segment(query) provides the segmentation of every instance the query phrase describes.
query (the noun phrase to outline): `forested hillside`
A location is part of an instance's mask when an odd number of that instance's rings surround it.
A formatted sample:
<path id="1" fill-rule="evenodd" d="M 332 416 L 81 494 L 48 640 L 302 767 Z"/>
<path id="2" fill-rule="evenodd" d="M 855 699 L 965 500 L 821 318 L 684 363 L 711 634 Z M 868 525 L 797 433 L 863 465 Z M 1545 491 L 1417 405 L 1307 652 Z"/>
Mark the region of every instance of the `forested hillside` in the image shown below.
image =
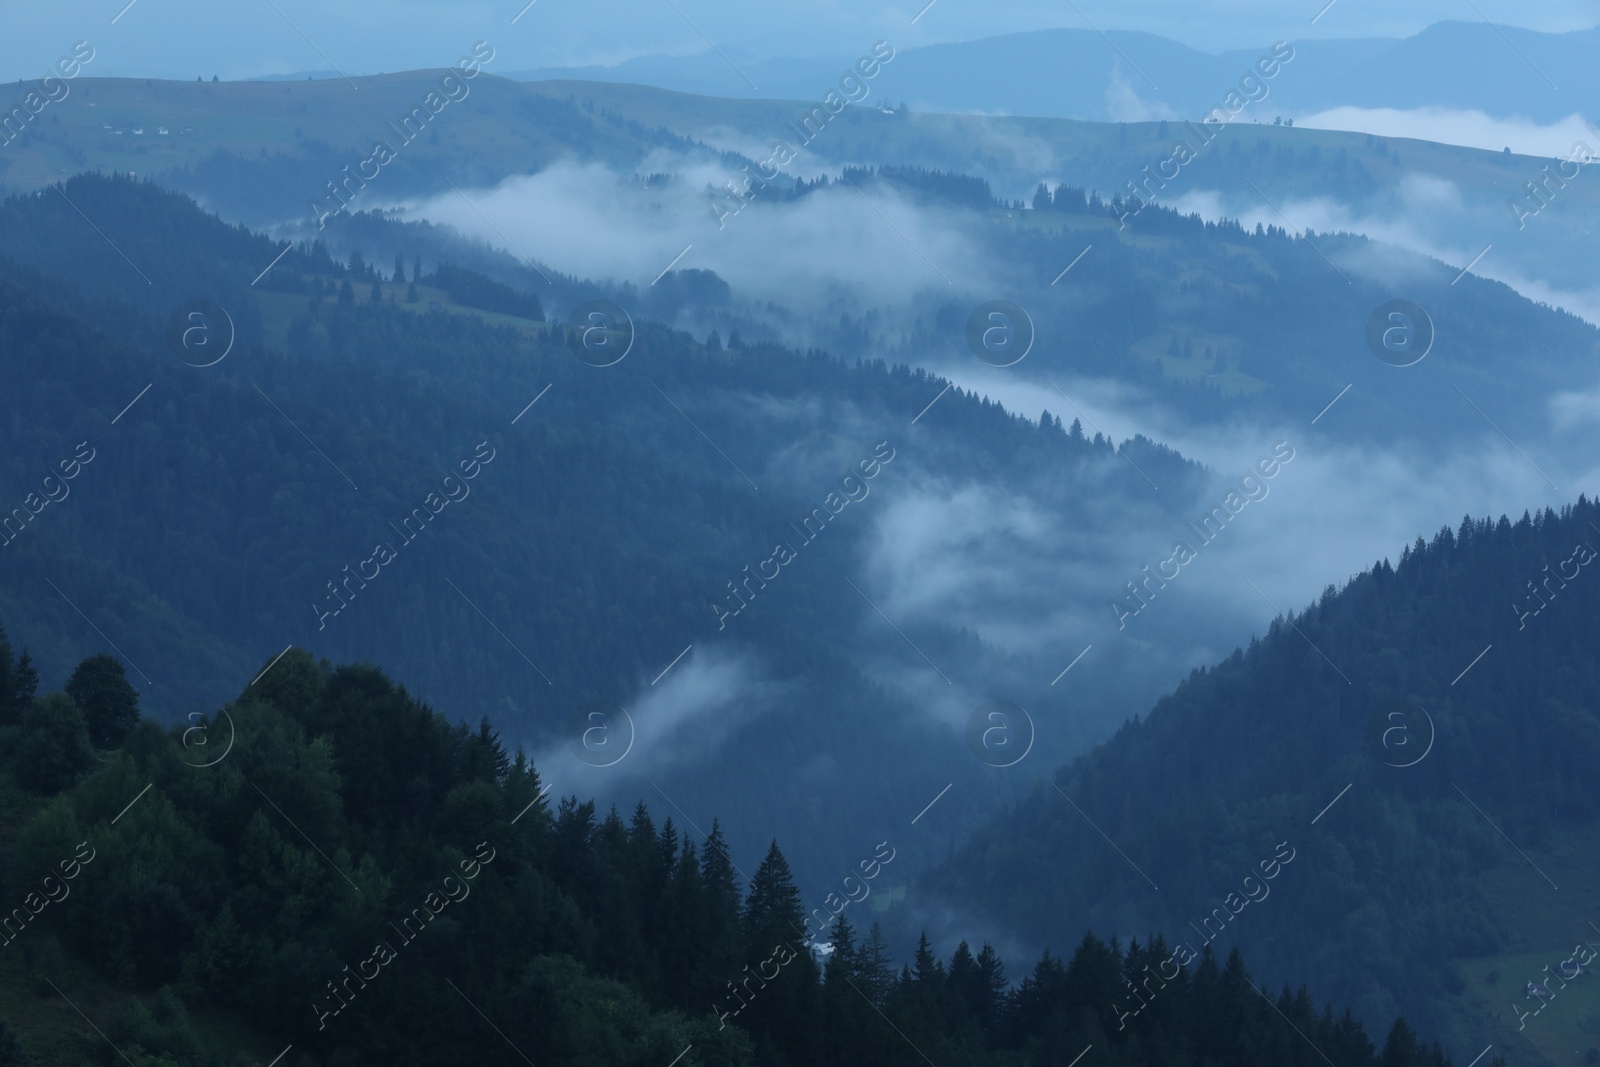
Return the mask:
<path id="1" fill-rule="evenodd" d="M 1403 1009 L 1436 1030 L 1475 1012 L 1478 1026 L 1502 1026 L 1505 1041 L 1522 1028 L 1504 1007 L 1523 1005 L 1521 981 L 1507 973 L 1504 988 L 1466 980 L 1468 959 L 1539 951 L 1556 967 L 1574 942 L 1594 942 L 1583 900 L 1594 889 L 1589 860 L 1600 803 L 1593 785 L 1600 749 L 1595 655 L 1600 587 L 1589 573 L 1600 542 L 1600 508 L 1584 497 L 1572 506 L 1512 521 L 1468 518 L 1350 581 L 1214 667 L 1201 670 L 1105 744 L 1058 771 L 1051 783 L 974 836 L 926 885 L 1032 938 L 1058 945 L 1084 927 L 1129 932 L 1152 927 L 1176 932 L 1197 947 L 1225 934 L 1272 977 L 1312 970 L 1368 1020 Z M 1210 910 L 1286 838 L 1298 856 L 1257 907 L 1241 899 L 1212 922 Z M 1491 892 L 1488 874 L 1497 873 L 1512 895 Z"/>
<path id="2" fill-rule="evenodd" d="M 361 121 L 340 105 L 350 87 L 325 81 L 261 84 L 88 81 L 0 161 L 3 188 L 39 192 L 92 238 L 92 231 L 44 184 L 66 169 L 138 174 L 195 196 L 224 215 L 299 241 L 325 240 L 339 261 L 360 250 L 381 267 L 448 243 L 457 262 L 470 242 L 393 221 L 449 217 L 497 251 L 474 250 L 553 308 L 575 306 L 574 278 L 632 310 L 661 294 L 651 279 L 690 243 L 688 267 L 717 269 L 734 287 L 733 300 L 714 308 L 654 305 L 647 316 L 676 325 L 821 347 L 844 359 L 885 355 L 917 367 L 969 359 L 959 328 L 975 305 L 1002 296 L 1033 316 L 1040 342 L 1015 374 L 1045 387 L 1050 375 L 1103 375 L 1159 397 L 1196 421 L 1308 419 L 1347 384 L 1363 399 L 1346 415 L 1376 440 L 1413 444 L 1477 432 L 1451 381 L 1501 423 L 1538 420 L 1549 392 L 1587 383 L 1598 342 L 1593 326 L 1462 268 L 1489 244 L 1488 276 L 1544 279 L 1521 290 L 1541 301 L 1593 285 L 1590 249 L 1600 230 L 1600 183 L 1564 180 L 1558 197 L 1522 226 L 1506 205 L 1545 179 L 1542 159 L 1355 134 L 1233 121 L 1170 181 L 1152 178 L 1183 137 L 1200 144 L 1185 122 L 1095 123 L 846 108 L 806 148 L 806 165 L 762 183 L 733 223 L 728 187 L 774 171 L 723 143 L 767 146 L 804 112 L 798 102 L 722 100 L 607 83 L 515 83 L 485 72 L 464 102 L 413 143 L 339 214 L 322 219 L 305 208 L 370 147 L 383 124 Z M 842 179 L 867 173 L 941 172 L 959 194 L 904 180 L 884 182 L 867 194 L 919 248 L 934 234 L 960 239 L 961 259 L 907 257 L 899 272 L 910 296 L 891 301 L 861 282 L 885 267 L 877 237 L 900 240 Z M 1363 333 L 1374 308 L 1400 297 L 1425 307 L 1439 333 L 1436 351 L 1398 388 L 1394 372 L 1368 358 Z M 101 119 L 110 107 L 152 124 L 182 114 L 192 133 L 150 140 L 106 133 Z M 568 216 L 598 233 L 617 227 L 636 251 L 588 268 L 582 233 L 561 229 Z M 362 80 L 369 98 L 397 113 L 430 77 L 420 72 Z M 1039 186 L 1098 197 L 1105 207 L 1087 217 L 1052 211 Z M 60 231 L 37 236 L 13 214 L 4 221 L 30 256 L 60 257 Z M 1421 227 L 1428 256 L 1404 256 L 1348 231 L 1390 235 Z M 141 264 L 118 216 L 84 209 L 162 287 L 178 279 Z M 820 179 L 828 211 L 795 218 L 787 195 Z M 843 250 L 828 222 L 866 211 Z M 262 242 L 267 254 L 234 284 L 244 288 L 283 246 Z M 1210 228 L 1183 216 L 1203 209 Z M 1064 280 L 1062 269 L 1093 248 Z M 1130 195 L 1152 203 L 1131 211 Z"/>
<path id="3" fill-rule="evenodd" d="M 1132 463 L 1177 490 L 1202 480 L 1197 466 L 1143 439 L 1122 449 L 1051 419 L 1022 419 L 919 370 L 678 331 L 640 317 L 627 359 L 599 368 L 574 355 L 578 330 L 541 321 L 488 278 L 404 256 L 404 282 L 359 256 L 335 262 L 317 245 L 289 251 L 255 287 L 250 284 L 282 248 L 202 213 L 186 198 L 126 179 L 90 178 L 0 208 L 10 265 L 0 265 L 0 412 L 6 506 L 18 508 L 0 549 L 0 608 L 30 622 L 40 673 L 53 685 L 92 648 L 124 654 L 160 718 L 213 710 L 250 666 L 290 645 L 352 660 L 393 661 L 409 687 L 550 756 L 546 771 L 591 790 L 663 790 L 687 806 L 731 811 L 727 829 L 742 844 L 766 840 L 792 819 L 793 861 L 810 881 L 830 859 L 817 842 L 841 801 L 883 820 L 922 806 L 932 775 L 1007 792 L 952 731 L 867 671 L 873 662 L 929 672 L 921 653 L 959 665 L 970 685 L 1012 663 L 1006 650 L 982 650 L 958 621 L 900 622 L 916 649 L 873 612 L 880 595 L 856 567 L 885 500 L 946 476 L 1004 487 L 1081 524 L 1097 508 L 1173 516 L 1178 497 L 1149 503 Z M 659 693 L 627 761 L 608 773 L 567 751 L 586 728 L 576 717 L 596 701 L 632 712 Z M 179 294 L 224 308 L 238 336 L 221 362 L 173 348 L 167 333 Z M 1064 759 L 1107 721 L 1042 738 L 1040 750 Z M 59 490 L 43 480 L 80 450 L 90 460 Z M 826 793 L 798 806 L 767 792 L 774 782 Z M 772 556 L 780 539 L 803 552 L 774 581 Z M 904 754 L 887 773 L 864 771 L 877 751 Z M 72 206 L 104 221 L 111 247 Z M 847 746 L 819 755 L 820 738 L 850 738 Z M 986 809 L 964 808 L 950 835 Z M 772 800 L 734 804 L 745 787 Z M 936 398 L 935 418 L 913 419 Z"/>
<path id="4" fill-rule="evenodd" d="M 1082 935 L 1070 957 L 1047 954 L 1012 976 L 993 947 L 962 944 L 944 961 L 923 943 L 911 960 L 895 961 L 869 911 L 848 910 L 897 859 L 895 845 L 842 827 L 828 844 L 850 858 L 838 892 L 816 901 L 801 897 L 777 841 L 760 858 L 731 853 L 715 821 L 705 836 L 637 807 L 630 816 L 549 792 L 523 753 L 508 754 L 486 721 L 475 731 L 421 705 L 372 666 L 334 667 L 297 651 L 276 662 L 214 716 L 169 729 L 138 716 L 138 694 L 108 655 L 84 661 L 63 692 L 36 695 L 0 631 L 0 793 L 10 817 L 0 836 L 4 889 L 17 906 L 3 925 L 8 951 L 0 960 L 0 1063 L 201 1067 L 472 1063 L 655 1065 L 1021 1064 L 1066 1061 L 1084 1051 L 1111 1065 L 1314 1065 L 1330 1054 L 1343 1067 L 1445 1067 L 1450 1061 L 1397 1019 L 1379 1052 L 1356 1021 L 1285 987 L 1274 996 L 1251 979 L 1237 951 L 1221 961 L 1209 951 L 1155 976 L 1150 967 L 1171 957 L 1162 938 L 1126 946 Z M 1150 1000 L 1149 1015 L 1129 1019 L 1135 982 Z"/>
<path id="5" fill-rule="evenodd" d="M 1132 641 L 1098 641 L 1096 673 L 1079 672 L 1073 692 L 1051 684 L 1077 648 L 1032 650 L 1005 636 L 1018 620 L 1059 613 L 1064 590 L 1034 580 L 908 616 L 884 607 L 881 571 L 903 565 L 910 597 L 929 589 L 899 544 L 927 526 L 930 501 L 961 545 L 970 497 L 1026 501 L 1041 528 L 1058 529 L 1039 565 L 1103 588 L 1142 548 L 1114 531 L 1177 527 L 1209 490 L 1205 471 L 1138 436 L 1117 450 L 1092 427 L 1080 428 L 1064 393 L 1054 415 L 1023 419 L 908 363 L 957 344 L 966 319 L 950 304 L 893 342 L 907 366 L 866 359 L 880 344 L 846 315 L 836 331 L 847 357 L 788 348 L 709 271 L 674 270 L 648 291 L 538 274 L 481 252 L 464 267 L 437 258 L 451 244 L 429 229 L 364 214 L 328 236 L 368 247 L 286 246 L 203 213 L 187 198 L 124 178 L 83 177 L 0 205 L 8 264 L 0 267 L 0 374 L 20 385 L 0 397 L 14 507 L 0 607 L 35 624 L 34 655 L 51 685 L 92 648 L 121 650 L 162 717 L 212 710 L 248 666 L 291 645 L 340 659 L 392 662 L 408 686 L 547 754 L 547 773 L 625 798 L 660 789 L 688 807 L 727 811 L 727 832 L 746 845 L 788 828 L 803 884 L 818 884 L 831 859 L 815 842 L 841 802 L 886 825 L 916 813 L 947 783 L 966 798 L 930 838 L 907 845 L 907 872 L 956 843 L 1046 766 L 1064 760 L 1146 705 L 1200 655 L 1185 615 L 1155 621 Z M 1307 243 L 1150 209 L 1138 221 L 1153 234 L 1117 240 L 1085 261 L 1061 323 L 1038 311 L 1039 327 L 1068 335 L 1078 368 L 1159 383 L 1130 347 L 1171 283 L 1190 286 L 1196 324 L 1229 315 L 1273 345 L 1271 389 L 1231 394 L 1203 377 L 1169 395 L 1195 409 L 1305 413 L 1337 393 L 1347 364 L 1366 406 L 1341 409 L 1404 437 L 1433 425 L 1477 436 L 1452 385 L 1480 394 L 1513 356 L 1512 333 L 1575 361 L 1594 331 L 1487 284 L 1440 287 L 1474 327 L 1451 362 L 1423 362 L 1425 403 L 1380 377 L 1395 370 L 1363 354 L 1308 358 L 1281 340 L 1296 335 L 1337 348 L 1341 321 L 1364 321 L 1360 294 L 1313 314 L 1281 293 L 1325 291 L 1328 266 Z M 997 777 L 963 743 L 967 716 L 997 694 L 1023 703 L 1042 722 L 1033 763 Z M 1062 186 L 1035 200 L 1018 258 L 1055 257 L 1084 225 L 1115 233 L 1114 207 Z M 575 356 L 579 333 L 557 319 L 589 296 L 637 304 L 628 358 L 603 368 Z M 568 751 L 595 702 L 647 715 L 626 763 L 608 774 Z M 847 508 L 773 582 L 774 546 L 872 456 L 895 456 Z M 223 307 L 236 334 L 230 355 L 214 365 L 172 346 L 171 318 L 190 299 Z M 982 185 L 912 170 L 857 177 L 970 198 Z M 1554 358 L 1517 377 L 1531 406 L 1564 374 Z M 57 503 L 42 478 L 79 452 L 93 456 Z M 1164 365 L 1228 364 L 1171 336 Z M 996 636 L 975 634 L 973 608 L 999 619 Z M 789 804 L 768 788 L 774 775 L 808 800 Z M 717 325 L 694 335 L 652 319 Z M 1151 241 L 1192 261 L 1149 255 Z"/>
<path id="6" fill-rule="evenodd" d="M 1453 1067 L 1600 1066 L 1600 656 L 1600 259 L 1600 128 L 1585 115 L 1582 15 L 1528 8 L 1521 26 L 1442 24 L 1402 40 L 1347 36 L 1420 30 L 1425 14 L 1365 0 L 1243 21 L 1237 0 L 1161 0 L 1092 12 L 874 1 L 820 12 L 694 0 L 396 8 L 356 27 L 345 10 L 297 0 L 226 10 L 202 0 L 123 1 L 87 26 L 62 5 L 32 6 L 0 27 L 0 505 L 0 931 L 0 1067 Z M 741 84 L 722 98 L 621 81 L 677 71 Z M 1445 98 L 1500 101 L 1473 113 L 1426 110 Z M 854 47 L 849 64 L 780 57 Z M 936 114 L 961 95 L 1001 109 Z M 604 80 L 520 80 L 538 68 Z"/>

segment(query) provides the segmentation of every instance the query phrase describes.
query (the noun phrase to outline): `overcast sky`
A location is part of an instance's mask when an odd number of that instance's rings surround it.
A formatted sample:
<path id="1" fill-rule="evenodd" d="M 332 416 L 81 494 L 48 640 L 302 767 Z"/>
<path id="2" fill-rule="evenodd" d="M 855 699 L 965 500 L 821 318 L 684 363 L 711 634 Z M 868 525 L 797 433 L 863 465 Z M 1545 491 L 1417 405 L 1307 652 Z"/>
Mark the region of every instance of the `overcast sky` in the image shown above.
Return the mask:
<path id="1" fill-rule="evenodd" d="M 491 70 L 508 71 L 540 66 L 610 63 L 642 54 L 701 52 L 708 40 L 738 57 L 852 56 L 876 39 L 887 39 L 898 48 L 1051 27 L 1145 30 L 1207 50 L 1255 46 L 1276 38 L 1406 36 L 1442 19 L 1479 20 L 1478 10 L 1498 23 L 1549 31 L 1584 28 L 1600 22 L 1595 0 L 1541 0 L 1537 5 L 1500 0 L 1337 0 L 1311 25 L 1328 0 L 1022 0 L 1001 4 L 968 0 L 892 0 L 770 0 L 760 5 L 695 0 L 537 0 L 512 24 L 528 0 L 414 0 L 410 2 L 287 0 L 136 0 L 124 11 L 125 0 L 53 0 L 34 4 L 0 4 L 0 79 L 36 78 L 77 40 L 89 40 L 98 54 L 86 74 L 228 79 L 333 68 L 355 74 L 450 65 L 474 40 L 487 39 L 499 53 Z"/>

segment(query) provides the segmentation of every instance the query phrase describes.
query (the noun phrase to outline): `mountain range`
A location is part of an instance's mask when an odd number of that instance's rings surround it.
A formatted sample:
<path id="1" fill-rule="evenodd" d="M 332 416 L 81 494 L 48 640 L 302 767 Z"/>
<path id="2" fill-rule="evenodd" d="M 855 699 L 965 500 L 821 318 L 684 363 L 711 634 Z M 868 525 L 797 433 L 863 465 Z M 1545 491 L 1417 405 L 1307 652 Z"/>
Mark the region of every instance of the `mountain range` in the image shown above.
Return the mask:
<path id="1" fill-rule="evenodd" d="M 1150 33 L 1063 27 L 902 50 L 878 87 L 886 97 L 924 111 L 1072 118 L 1097 121 L 1201 118 L 1248 74 L 1273 43 L 1212 55 Z M 1552 123 L 1576 113 L 1591 116 L 1600 85 L 1591 57 L 1600 45 L 1600 28 L 1564 33 L 1544 33 L 1481 22 L 1441 22 L 1409 38 L 1307 38 L 1291 42 L 1296 57 L 1259 107 L 1267 116 L 1299 117 L 1342 107 L 1480 111 L 1489 116 Z M 547 67 L 512 73 L 526 80 L 571 79 L 637 83 L 691 93 L 720 96 L 806 99 L 826 89 L 853 58 L 747 58 L 734 51 L 732 61 L 710 49 L 695 56 L 641 56 L 611 66 Z"/>
<path id="2" fill-rule="evenodd" d="M 1521 975 L 1561 970 L 1586 919 L 1566 900 L 1595 887 L 1586 579 L 1600 332 L 1469 261 L 1372 220 L 1432 205 L 1431 226 L 1463 224 L 1513 262 L 1584 283 L 1600 197 L 1581 171 L 1517 228 L 1505 207 L 1547 160 L 1249 121 L 1207 134 L 1175 119 L 1109 123 L 852 107 L 815 119 L 826 85 L 785 100 L 720 100 L 634 85 L 482 77 L 434 108 L 439 71 L 342 81 L 176 83 L 82 78 L 0 156 L 0 403 L 0 614 L 45 691 L 17 728 L 70 735 L 61 798 L 41 796 L 41 768 L 8 768 L 39 826 L 20 839 L 34 858 L 73 808 L 97 825 L 111 782 L 162 775 L 161 848 L 205 865 L 206 902 L 293 927 L 233 878 L 321 881 L 239 802 L 231 768 L 217 816 L 163 759 L 228 716 L 263 750 L 239 761 L 339 843 L 363 887 L 386 886 L 407 833 L 457 832 L 558 791 L 523 842 L 557 857 L 518 876 L 518 950 L 541 956 L 512 997 L 563 997 L 597 974 L 651 1056 L 671 1038 L 748 1053 L 656 1013 L 687 1010 L 665 964 L 682 945 L 639 929 L 693 912 L 703 869 L 652 818 L 763 867 L 704 907 L 767 918 L 829 894 L 878 841 L 896 849 L 859 926 L 877 924 L 872 1008 L 892 1003 L 885 953 L 910 960 L 895 1009 L 948 1021 L 945 1047 L 1027 1057 L 1057 1035 L 1115 1041 L 1128 1057 L 1193 1054 L 1206 999 L 1225 1001 L 1252 1043 L 1279 1011 L 1363 1063 L 1377 1054 L 1356 1024 L 1389 1036 L 1388 1063 L 1440 1062 L 1395 1016 L 1455 1044 L 1519 1042 L 1552 1061 L 1584 1033 L 1587 986 L 1549 1006 L 1524 1001 Z M 262 945 L 217 918 L 193 941 L 185 907 L 130 875 L 116 913 L 165 949 L 108 948 L 93 964 L 118 980 L 222 990 L 230 946 L 261 963 Z M 77 666 L 97 653 L 123 666 L 147 717 L 123 753 L 76 741 Z M 354 903 L 228 996 L 260 997 L 285 1019 L 295 982 L 356 950 Z M 1182 944 L 1204 963 L 1158 1038 L 1162 1000 L 1088 1001 L 1173 959 Z M 1074 1008 L 1001 1019 L 999 951 Z M 1356 1016 L 1319 1015 L 1309 993 L 1241 1008 L 1245 972 L 1231 939 L 1269 988 L 1307 982 Z M 1365 226 L 1295 224 L 1317 204 L 1346 206 Z M 384 1011 L 405 1021 L 437 983 L 420 979 Z M 772 175 L 773 139 L 806 141 L 801 164 Z M 752 1032 L 815 1026 L 798 1001 Z M 874 91 L 920 63 L 910 49 L 883 63 Z M 1162 81 L 1182 87 L 1186 60 L 1155 54 Z M 1311 46 L 1270 78 L 1286 89 Z M 572 899 L 591 876 L 613 895 Z M 1377 63 L 1358 41 L 1339 62 Z M 1509 1003 L 1543 1013 L 1522 1029 Z M 1181 161 L 1174 138 L 1205 139 Z"/>

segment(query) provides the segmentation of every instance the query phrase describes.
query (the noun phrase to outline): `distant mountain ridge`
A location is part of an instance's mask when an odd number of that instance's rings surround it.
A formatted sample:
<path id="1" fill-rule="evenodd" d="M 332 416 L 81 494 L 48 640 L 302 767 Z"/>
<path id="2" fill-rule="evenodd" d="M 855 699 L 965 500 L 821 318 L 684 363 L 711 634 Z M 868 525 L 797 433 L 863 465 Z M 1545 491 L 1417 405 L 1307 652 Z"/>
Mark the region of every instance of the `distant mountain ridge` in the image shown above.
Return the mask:
<path id="1" fill-rule="evenodd" d="M 917 109 L 1119 121 L 1198 117 L 1217 102 L 1273 43 L 1213 55 L 1150 33 L 1062 28 L 1016 33 L 970 41 L 903 49 L 876 89 Z M 1342 106 L 1478 110 L 1495 117 L 1552 122 L 1583 111 L 1600 95 L 1600 67 L 1592 60 L 1600 46 L 1600 27 L 1564 33 L 1547 33 L 1468 22 L 1440 22 L 1409 38 L 1360 38 L 1294 41 L 1293 74 L 1273 86 L 1267 116 L 1308 114 Z M 690 57 L 644 56 L 609 67 L 542 68 L 509 74 L 523 80 L 568 79 L 637 83 L 694 93 L 761 98 L 808 97 L 829 84 L 842 59 L 777 58 L 736 63 L 710 51 Z"/>

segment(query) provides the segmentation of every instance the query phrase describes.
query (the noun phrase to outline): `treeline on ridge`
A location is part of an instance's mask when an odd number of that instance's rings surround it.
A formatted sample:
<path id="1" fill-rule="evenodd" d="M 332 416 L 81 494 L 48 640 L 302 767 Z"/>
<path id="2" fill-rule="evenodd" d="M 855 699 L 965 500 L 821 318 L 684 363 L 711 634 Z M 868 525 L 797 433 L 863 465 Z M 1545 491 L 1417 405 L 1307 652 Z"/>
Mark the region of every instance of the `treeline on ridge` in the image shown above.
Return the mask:
<path id="1" fill-rule="evenodd" d="M 485 721 L 475 731 L 419 704 L 370 665 L 335 667 L 293 650 L 213 717 L 170 729 L 138 716 L 137 695 L 109 655 L 90 657 L 61 692 L 33 695 L 37 682 L 0 638 L 1 792 L 14 816 L 4 834 L 5 890 L 17 906 L 0 924 L 14 949 L 0 969 L 13 997 L 49 998 L 67 973 L 116 991 L 104 1035 L 138 1066 L 224 1067 L 245 1057 L 201 1038 L 196 1016 L 223 1007 L 250 1021 L 241 1042 L 293 1048 L 286 1065 L 437 1062 L 650 1065 L 711 1065 L 1032 1064 L 1092 1045 L 1099 1063 L 1315 1065 L 1328 1053 L 1344 1067 L 1443 1067 L 1448 1061 L 1397 1019 L 1380 1052 L 1350 1015 L 1317 1008 L 1306 989 L 1269 999 L 1253 985 L 1237 952 L 1221 963 L 1208 951 L 1182 972 L 1152 984 L 1152 967 L 1169 955 L 1161 937 L 1123 947 L 1085 935 L 1068 960 L 1047 953 L 1013 985 L 991 945 L 974 953 L 964 941 L 945 962 L 924 941 L 898 969 L 875 923 L 863 935 L 847 914 L 834 921 L 826 948 L 804 942 L 805 906 L 775 841 L 746 886 L 716 824 L 702 841 L 637 806 L 629 819 L 569 796 L 552 808 L 527 758 L 507 753 Z M 65 1015 L 21 1011 L 0 1026 L 0 1063 L 119 1063 L 118 1050 Z M 75 754 L 46 778 L 24 765 L 22 755 L 47 749 Z M 57 898 L 50 885 L 76 854 L 70 892 Z M 1149 1005 L 1129 1020 L 1135 983 Z"/>

